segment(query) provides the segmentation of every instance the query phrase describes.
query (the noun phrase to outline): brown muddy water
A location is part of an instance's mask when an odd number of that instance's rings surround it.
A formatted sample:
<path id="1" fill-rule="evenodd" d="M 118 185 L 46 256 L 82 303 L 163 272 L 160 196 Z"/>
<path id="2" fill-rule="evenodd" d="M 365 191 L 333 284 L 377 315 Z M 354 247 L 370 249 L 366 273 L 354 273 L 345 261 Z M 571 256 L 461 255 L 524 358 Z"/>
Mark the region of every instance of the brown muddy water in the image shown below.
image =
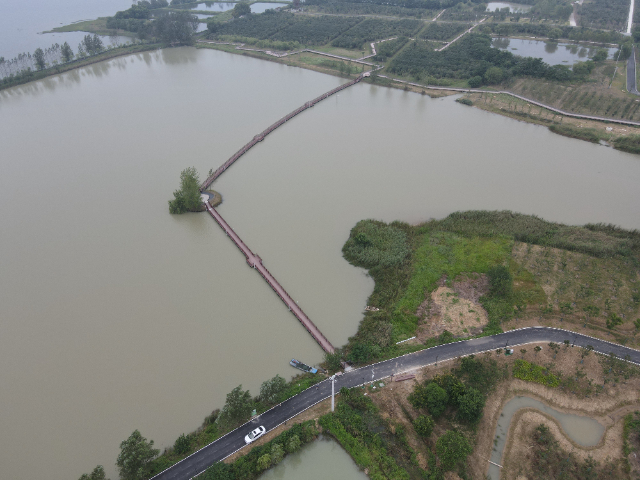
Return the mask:
<path id="1" fill-rule="evenodd" d="M 276 119 L 344 80 L 309 71 L 216 51 L 180 48 L 116 59 L 0 93 L 0 226 L 0 477 L 69 479 L 103 463 L 113 479 L 119 443 L 137 428 L 160 447 L 170 446 L 179 434 L 194 430 L 238 383 L 256 394 L 262 381 L 278 373 L 287 377 L 295 373 L 287 364 L 293 356 L 309 364 L 322 361 L 321 350 L 208 215 L 169 216 L 167 203 L 184 167 L 196 166 L 203 177 Z M 352 226 L 362 218 L 418 222 L 462 209 L 509 209 L 569 223 L 608 222 L 632 228 L 640 228 L 640 161 L 638 157 L 555 135 L 543 128 L 458 105 L 452 98 L 433 100 L 419 95 L 360 83 L 314 107 L 277 130 L 214 183 L 225 199 L 219 211 L 335 346 L 342 345 L 355 331 L 373 284 L 370 278 L 341 259 L 341 248 Z"/>

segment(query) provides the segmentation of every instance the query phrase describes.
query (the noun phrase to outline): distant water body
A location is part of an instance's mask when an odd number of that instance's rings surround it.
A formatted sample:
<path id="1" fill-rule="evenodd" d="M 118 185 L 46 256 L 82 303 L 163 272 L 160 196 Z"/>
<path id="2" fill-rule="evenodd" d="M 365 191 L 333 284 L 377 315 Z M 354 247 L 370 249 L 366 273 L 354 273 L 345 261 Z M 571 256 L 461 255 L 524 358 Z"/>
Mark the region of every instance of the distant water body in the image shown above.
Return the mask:
<path id="1" fill-rule="evenodd" d="M 131 0 L 19 0 L 2 0 L 2 5 L 0 19 L 0 56 L 8 60 L 22 53 L 32 53 L 38 48 L 47 48 L 56 43 L 63 44 L 66 40 L 76 53 L 78 44 L 87 33 L 81 32 L 72 32 L 45 34 L 40 34 L 41 32 L 82 20 L 89 20 L 112 15 L 117 11 L 126 9 L 131 6 Z"/>

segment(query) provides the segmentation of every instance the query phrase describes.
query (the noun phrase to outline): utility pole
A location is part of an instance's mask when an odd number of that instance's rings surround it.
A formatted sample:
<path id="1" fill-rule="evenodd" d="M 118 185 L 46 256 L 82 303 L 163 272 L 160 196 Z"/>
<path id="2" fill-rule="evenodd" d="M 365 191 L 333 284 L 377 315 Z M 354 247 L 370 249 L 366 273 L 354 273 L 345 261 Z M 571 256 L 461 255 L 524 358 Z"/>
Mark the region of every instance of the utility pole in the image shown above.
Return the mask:
<path id="1" fill-rule="evenodd" d="M 334 412 L 334 404 L 335 386 L 335 373 L 331 378 L 332 391 L 331 396 L 331 411 Z"/>

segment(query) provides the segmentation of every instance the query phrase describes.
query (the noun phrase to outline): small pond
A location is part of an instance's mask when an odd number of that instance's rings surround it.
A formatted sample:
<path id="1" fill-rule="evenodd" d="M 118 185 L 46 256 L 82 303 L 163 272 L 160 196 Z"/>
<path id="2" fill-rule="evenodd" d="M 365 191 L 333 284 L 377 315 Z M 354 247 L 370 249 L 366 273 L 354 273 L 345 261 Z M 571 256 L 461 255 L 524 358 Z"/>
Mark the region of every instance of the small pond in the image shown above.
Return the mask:
<path id="1" fill-rule="evenodd" d="M 268 9 L 274 9 L 285 6 L 285 4 L 279 3 L 268 3 L 259 2 L 251 4 L 251 12 L 254 13 L 262 13 L 266 11 Z"/>
<path id="2" fill-rule="evenodd" d="M 191 8 L 195 10 L 203 10 L 221 12 L 223 12 L 234 9 L 235 3 L 233 2 L 205 2 L 203 3 L 199 3 Z"/>
<path id="3" fill-rule="evenodd" d="M 342 447 L 336 442 L 321 436 L 318 440 L 306 445 L 299 451 L 286 457 L 281 463 L 264 473 L 258 480 L 324 480 L 329 479 L 354 480 L 365 480 L 369 479 L 358 467 Z"/>
<path id="4" fill-rule="evenodd" d="M 608 58 L 613 58 L 618 49 L 606 47 L 589 47 L 582 45 L 566 43 L 547 42 L 540 40 L 517 39 L 501 37 L 494 39 L 492 45 L 497 48 L 510 51 L 514 54 L 526 57 L 542 58 L 542 60 L 550 65 L 556 65 L 561 64 L 570 66 L 577 62 L 585 61 L 592 57 L 599 49 L 604 48 L 608 51 Z"/>
<path id="5" fill-rule="evenodd" d="M 559 424 L 569 438 L 578 444 L 584 446 L 592 446 L 598 444 L 604 432 L 604 426 L 595 420 L 588 417 L 562 413 L 533 398 L 521 396 L 516 396 L 505 404 L 497 424 L 494 440 L 494 447 L 491 457 L 492 462 L 501 464 L 503 452 L 512 417 L 521 408 L 534 408 L 554 418 Z M 491 480 L 500 480 L 500 468 L 489 463 L 488 475 Z"/>
<path id="6" fill-rule="evenodd" d="M 488 2 L 487 5 L 487 11 L 491 12 L 505 8 L 509 8 L 510 12 L 528 12 L 532 7 L 531 5 L 527 5 L 505 2 Z"/>

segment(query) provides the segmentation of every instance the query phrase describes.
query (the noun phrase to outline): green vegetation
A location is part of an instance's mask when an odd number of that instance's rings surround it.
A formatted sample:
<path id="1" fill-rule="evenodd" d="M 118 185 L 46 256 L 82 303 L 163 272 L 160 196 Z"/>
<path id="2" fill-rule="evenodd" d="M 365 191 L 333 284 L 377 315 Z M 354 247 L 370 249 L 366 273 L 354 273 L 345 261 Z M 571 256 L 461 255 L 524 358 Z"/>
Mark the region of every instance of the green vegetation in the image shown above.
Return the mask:
<path id="1" fill-rule="evenodd" d="M 631 257 L 640 253 L 640 231 L 626 231 L 610 225 L 598 224 L 588 224 L 584 226 L 569 226 L 544 220 L 536 216 L 520 214 L 509 211 L 468 211 L 453 213 L 437 224 L 441 229 L 467 236 L 495 237 L 508 236 L 518 241 L 583 253 L 597 257 L 612 257 L 616 256 Z"/>
<path id="2" fill-rule="evenodd" d="M 640 135 L 627 135 L 629 136 L 620 137 L 613 140 L 614 147 L 619 150 L 627 152 L 636 154 L 640 154 Z"/>
<path id="3" fill-rule="evenodd" d="M 251 8 L 249 3 L 247 2 L 238 2 L 240 3 L 236 3 L 232 11 L 232 17 L 235 18 L 239 18 L 246 15 L 251 15 Z"/>
<path id="4" fill-rule="evenodd" d="M 247 421 L 250 417 L 252 410 L 251 392 L 242 390 L 242 384 L 232 390 L 226 397 L 226 402 L 216 420 L 217 427 L 222 430 L 231 430 Z"/>
<path id="5" fill-rule="evenodd" d="M 393 40 L 386 41 L 376 45 L 376 55 L 373 57 L 375 61 L 383 62 L 390 58 L 405 45 L 410 40 L 405 36 L 401 36 Z"/>
<path id="6" fill-rule="evenodd" d="M 328 43 L 334 39 L 343 32 L 359 23 L 362 19 L 350 17 L 345 18 L 339 17 L 330 17 L 323 16 L 319 17 L 296 17 L 296 21 L 291 25 L 275 33 L 271 38 L 273 40 L 297 42 L 301 44 L 312 45 L 323 45 Z"/>
<path id="7" fill-rule="evenodd" d="M 413 336 L 420 321 L 419 308 L 442 281 L 446 286 L 468 274 L 487 274 L 491 285 L 490 291 L 479 299 L 488 315 L 490 323 L 483 328 L 484 335 L 502 332 L 502 323 L 527 315 L 527 308 L 540 309 L 541 314 L 582 315 L 583 309 L 591 320 L 602 312 L 623 317 L 638 309 L 640 298 L 632 283 L 636 270 L 640 253 L 640 234 L 605 225 L 569 226 L 546 221 L 537 217 L 509 212 L 470 211 L 453 213 L 444 219 L 413 227 L 399 222 L 388 224 L 371 220 L 357 222 L 343 248 L 344 257 L 353 265 L 366 268 L 375 282 L 374 290 L 368 301 L 369 305 L 378 307 L 379 311 L 365 313 L 357 333 L 350 339 L 342 357 L 358 365 L 395 356 L 424 347 L 419 345 L 398 346 L 394 342 Z M 538 282 L 552 282 L 551 273 L 558 288 L 553 298 L 557 306 L 549 308 L 546 295 Z M 424 340 L 424 346 L 433 346 L 456 339 L 447 331 L 438 336 Z M 592 289 L 609 290 L 619 300 L 606 302 L 601 296 L 596 304 Z M 617 278 L 613 286 L 605 285 L 609 270 Z M 533 245 L 557 248 L 561 251 L 532 250 Z M 514 249 L 514 241 L 526 243 L 530 247 Z"/>
<path id="8" fill-rule="evenodd" d="M 189 167 L 181 172 L 181 185 L 179 190 L 174 191 L 174 199 L 169 201 L 169 210 L 171 214 L 181 214 L 190 211 L 199 211 L 203 208 L 201 196 L 199 188 L 199 179 L 197 171 L 194 167 Z"/>
<path id="9" fill-rule="evenodd" d="M 121 480 L 139 480 L 150 477 L 151 460 L 158 455 L 159 450 L 153 448 L 154 440 L 148 441 L 142 436 L 138 430 L 135 430 L 128 439 L 122 442 L 120 446 L 121 452 L 118 457 L 116 462 Z"/>
<path id="10" fill-rule="evenodd" d="M 547 368 L 526 361 L 518 358 L 514 363 L 513 373 L 514 377 L 526 381 L 538 383 L 550 387 L 557 387 L 561 384 L 559 378 L 555 375 L 549 372 Z"/>
<path id="11" fill-rule="evenodd" d="M 445 471 L 452 471 L 457 465 L 465 460 L 467 456 L 471 454 L 473 449 L 468 440 L 462 434 L 455 431 L 447 431 L 440 437 L 438 439 L 436 443 L 436 451 L 441 463 L 441 468 Z"/>
<path id="12" fill-rule="evenodd" d="M 430 415 L 421 415 L 413 421 L 413 426 L 417 434 L 421 437 L 425 438 L 429 438 L 433 432 L 433 428 L 435 423 L 433 419 Z"/>
<path id="13" fill-rule="evenodd" d="M 105 473 L 104 468 L 101 464 L 95 467 L 95 469 L 89 474 L 83 474 L 80 478 L 79 480 L 108 480 Z"/>
<path id="14" fill-rule="evenodd" d="M 269 380 L 263 382 L 260 388 L 260 400 L 267 404 L 275 404 L 282 393 L 286 390 L 287 386 L 287 381 L 282 377 L 278 375 Z"/>
<path id="15" fill-rule="evenodd" d="M 390 421 L 383 419 L 378 410 L 369 397 L 365 396 L 362 389 L 356 388 L 349 390 L 344 388 L 340 390 L 340 399 L 335 412 L 320 417 L 319 423 L 323 428 L 323 432 L 335 438 L 351 456 L 361 469 L 368 469 L 368 477 L 374 480 L 392 479 L 403 480 L 413 478 L 423 478 L 423 473 L 414 458 L 414 453 L 406 440 L 405 432 L 401 425 L 393 425 Z"/>
<path id="16" fill-rule="evenodd" d="M 451 40 L 463 32 L 469 29 L 472 25 L 463 23 L 430 23 L 421 35 L 421 38 L 432 40 L 437 40 L 442 41 Z"/>
<path id="17" fill-rule="evenodd" d="M 382 222 L 366 220 L 358 223 L 352 230 L 349 238 L 343 247 L 343 254 L 350 263 L 370 269 L 377 266 L 386 267 L 397 265 L 403 262 L 409 253 L 406 234 L 402 230 L 391 225 L 387 225 Z"/>
<path id="18" fill-rule="evenodd" d="M 422 21 L 408 19 L 400 20 L 366 19 L 344 33 L 332 42 L 333 46 L 342 48 L 359 49 L 367 42 L 389 38 L 395 36 L 410 36 L 416 33 L 423 25 Z"/>
<path id="19" fill-rule="evenodd" d="M 596 129 L 590 128 L 577 128 L 570 125 L 564 125 L 560 124 L 558 125 L 553 125 L 549 126 L 549 130 L 554 133 L 572 138 L 575 138 L 588 141 L 594 143 L 599 143 L 601 138 L 600 133 Z"/>
<path id="20" fill-rule="evenodd" d="M 559 38 L 577 41 L 591 41 L 599 43 L 621 43 L 624 39 L 623 35 L 616 31 L 607 31 L 573 27 L 534 23 L 518 23 L 511 22 L 507 23 L 490 23 L 482 25 L 481 30 L 484 33 L 493 33 L 497 35 L 506 37 L 520 35 L 561 39 Z"/>
<path id="21" fill-rule="evenodd" d="M 357 0 L 350 1 L 334 0 L 306 0 L 305 6 L 321 13 L 336 14 L 376 15 L 395 16 L 409 16 L 419 18 L 425 18 L 432 19 L 436 14 L 437 10 L 443 8 L 441 5 L 448 2 L 441 2 L 436 0 L 424 1 L 404 1 L 396 2 L 392 5 L 387 2 L 377 0 L 365 2 L 361 2 Z"/>
<path id="22" fill-rule="evenodd" d="M 432 77 L 437 78 L 451 78 L 468 80 L 475 77 L 480 77 L 488 84 L 495 84 L 513 77 L 520 77 L 524 76 L 559 81 L 568 81 L 577 77 L 568 66 L 560 65 L 549 66 L 540 59 L 516 56 L 510 52 L 497 49 L 491 46 L 492 40 L 488 35 L 471 32 L 443 51 L 434 51 L 431 46 L 422 42 L 414 42 L 404 49 L 390 62 L 389 69 L 391 73 L 410 76 L 417 79 Z"/>
<path id="23" fill-rule="evenodd" d="M 630 0 L 587 0 L 579 7 L 578 11 L 580 18 L 580 26 L 603 28 L 620 31 L 625 29 L 629 13 Z"/>

